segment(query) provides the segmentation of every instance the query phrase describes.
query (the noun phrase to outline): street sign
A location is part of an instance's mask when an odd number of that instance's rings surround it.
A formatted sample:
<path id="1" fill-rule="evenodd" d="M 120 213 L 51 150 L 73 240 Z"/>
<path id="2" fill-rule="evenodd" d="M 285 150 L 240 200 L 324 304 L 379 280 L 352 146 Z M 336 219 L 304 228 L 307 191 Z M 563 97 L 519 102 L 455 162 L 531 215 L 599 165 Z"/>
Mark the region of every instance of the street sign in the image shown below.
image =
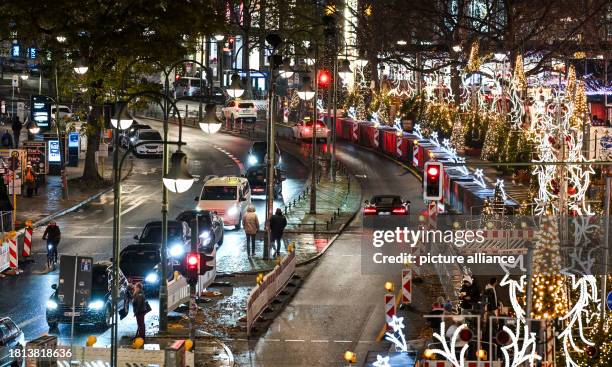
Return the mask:
<path id="1" fill-rule="evenodd" d="M 19 76 L 16 74 L 15 73 L 12 77 L 12 87 L 18 87 L 19 85 Z"/>
<path id="2" fill-rule="evenodd" d="M 608 293 L 607 298 L 607 303 L 608 309 L 612 311 L 612 291 Z"/>
<path id="3" fill-rule="evenodd" d="M 60 147 L 60 145 L 59 140 L 48 140 L 48 162 L 51 163 L 57 163 L 61 162 Z"/>
<path id="4" fill-rule="evenodd" d="M 60 303 L 68 306 L 72 306 L 74 300 L 74 305 L 80 307 L 84 306 L 91 296 L 92 280 L 92 273 L 93 259 L 89 257 L 74 256 L 62 255 L 60 259 L 60 268 L 58 290 L 58 299 Z"/>

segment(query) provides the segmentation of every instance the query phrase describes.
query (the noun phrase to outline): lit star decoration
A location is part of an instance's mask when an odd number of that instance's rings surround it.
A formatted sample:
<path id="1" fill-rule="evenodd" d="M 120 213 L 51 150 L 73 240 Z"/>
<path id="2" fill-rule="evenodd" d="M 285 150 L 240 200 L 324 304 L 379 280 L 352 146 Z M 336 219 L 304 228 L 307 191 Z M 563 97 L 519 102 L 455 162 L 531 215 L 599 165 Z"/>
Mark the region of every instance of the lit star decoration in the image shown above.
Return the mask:
<path id="1" fill-rule="evenodd" d="M 415 124 L 413 129 L 413 133 L 417 138 L 418 140 L 422 140 L 423 138 L 423 137 L 420 124 Z"/>
<path id="2" fill-rule="evenodd" d="M 484 189 L 485 187 L 486 189 L 486 184 L 484 181 L 484 177 L 483 170 L 481 169 L 475 169 L 474 174 L 474 182 L 476 183 Z"/>
<path id="3" fill-rule="evenodd" d="M 370 121 L 374 123 L 377 128 L 380 125 L 379 116 L 377 112 L 372 112 Z"/>
<path id="4" fill-rule="evenodd" d="M 356 110 L 354 106 L 350 106 L 347 112 L 347 116 L 353 120 L 356 120 Z"/>
<path id="5" fill-rule="evenodd" d="M 396 351 L 407 352 L 408 350 L 407 344 L 403 330 L 404 326 L 403 322 L 404 318 L 399 316 L 399 318 L 394 315 L 391 321 L 387 324 L 391 327 L 392 331 L 388 331 L 385 335 L 385 339 L 393 343 Z"/>
<path id="6" fill-rule="evenodd" d="M 438 140 L 438 133 L 439 132 L 436 131 L 432 132 L 429 139 L 435 146 L 439 147 L 440 145 L 439 141 Z"/>
<path id="7" fill-rule="evenodd" d="M 403 131 L 403 129 L 401 119 L 400 117 L 396 117 L 394 120 L 394 128 L 399 131 Z"/>
<path id="8" fill-rule="evenodd" d="M 377 359 L 373 364 L 374 367 L 391 367 L 391 365 L 389 363 L 389 356 L 383 357 L 381 355 L 377 355 Z"/>
<path id="9" fill-rule="evenodd" d="M 497 179 L 495 185 L 500 191 L 502 196 L 502 198 L 504 201 L 504 203 L 507 199 L 507 197 L 504 186 L 504 180 L 502 179 Z"/>

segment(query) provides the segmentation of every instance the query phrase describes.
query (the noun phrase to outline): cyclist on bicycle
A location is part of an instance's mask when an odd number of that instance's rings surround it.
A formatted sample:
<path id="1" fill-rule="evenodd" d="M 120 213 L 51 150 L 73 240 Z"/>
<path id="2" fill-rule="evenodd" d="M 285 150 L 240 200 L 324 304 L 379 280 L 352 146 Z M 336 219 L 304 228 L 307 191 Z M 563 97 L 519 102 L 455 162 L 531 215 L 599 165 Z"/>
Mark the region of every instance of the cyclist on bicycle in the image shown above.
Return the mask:
<path id="1" fill-rule="evenodd" d="M 58 248 L 61 238 L 61 232 L 55 221 L 50 221 L 43 234 L 42 239 L 47 241 L 47 245 L 48 253 L 51 249 L 53 257 L 55 264 L 57 261 Z"/>

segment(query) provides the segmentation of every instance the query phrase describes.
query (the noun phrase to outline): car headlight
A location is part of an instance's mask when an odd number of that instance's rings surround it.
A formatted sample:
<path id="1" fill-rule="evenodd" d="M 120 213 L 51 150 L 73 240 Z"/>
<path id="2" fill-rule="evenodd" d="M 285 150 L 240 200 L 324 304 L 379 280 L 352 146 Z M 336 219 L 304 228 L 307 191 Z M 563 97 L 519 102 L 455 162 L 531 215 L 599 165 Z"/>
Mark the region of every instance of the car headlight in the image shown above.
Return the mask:
<path id="1" fill-rule="evenodd" d="M 200 234 L 200 238 L 205 239 L 210 237 L 210 233 L 207 231 L 205 231 Z"/>
<path id="2" fill-rule="evenodd" d="M 46 307 L 51 310 L 53 310 L 57 309 L 58 305 L 55 301 L 51 300 L 48 300 L 46 304 Z"/>
<path id="3" fill-rule="evenodd" d="M 149 273 L 145 278 L 145 282 L 148 283 L 155 283 L 158 281 L 158 277 L 157 273 Z"/>
<path id="4" fill-rule="evenodd" d="M 238 208 L 236 206 L 232 206 L 228 211 L 227 214 L 230 216 L 234 216 L 238 214 Z"/>
<path id="5" fill-rule="evenodd" d="M 88 308 L 92 310 L 99 310 L 103 308 L 104 306 L 104 302 L 100 300 L 96 300 L 98 301 L 94 301 L 90 303 L 89 302 Z"/>
<path id="6" fill-rule="evenodd" d="M 136 141 L 137 140 L 133 137 L 131 138 L 130 139 L 130 140 L 132 143 Z"/>
<path id="7" fill-rule="evenodd" d="M 179 257 L 183 255 L 185 251 L 184 252 L 184 248 L 182 244 L 176 243 L 178 244 L 171 245 L 169 251 L 170 256 L 173 257 Z"/>
<path id="8" fill-rule="evenodd" d="M 253 155 L 249 155 L 248 160 L 249 164 L 253 165 L 258 163 L 258 158 Z"/>

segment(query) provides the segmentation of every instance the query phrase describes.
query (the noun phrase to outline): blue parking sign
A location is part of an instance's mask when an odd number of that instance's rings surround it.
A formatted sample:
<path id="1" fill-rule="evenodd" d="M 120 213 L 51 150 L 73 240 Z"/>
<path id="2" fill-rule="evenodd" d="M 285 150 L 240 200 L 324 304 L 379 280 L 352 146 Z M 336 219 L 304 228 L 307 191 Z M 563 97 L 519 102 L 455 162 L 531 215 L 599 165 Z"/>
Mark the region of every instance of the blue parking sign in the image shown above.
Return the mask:
<path id="1" fill-rule="evenodd" d="M 607 303 L 608 309 L 612 311 L 612 291 L 608 293 L 607 298 Z"/>

